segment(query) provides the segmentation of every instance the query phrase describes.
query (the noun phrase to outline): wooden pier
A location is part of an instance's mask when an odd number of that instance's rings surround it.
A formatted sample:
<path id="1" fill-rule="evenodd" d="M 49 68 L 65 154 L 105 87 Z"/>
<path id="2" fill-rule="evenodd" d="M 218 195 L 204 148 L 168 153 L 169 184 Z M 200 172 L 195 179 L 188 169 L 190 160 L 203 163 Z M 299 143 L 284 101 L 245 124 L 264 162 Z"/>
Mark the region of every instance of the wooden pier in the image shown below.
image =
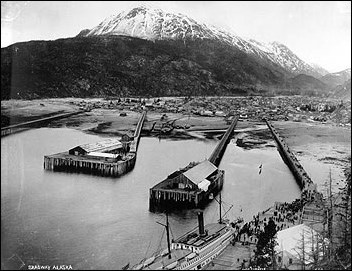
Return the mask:
<path id="1" fill-rule="evenodd" d="M 138 122 L 133 136 L 133 140 L 130 146 L 130 152 L 137 152 L 137 150 L 140 138 L 140 134 L 144 123 L 147 111 L 143 111 L 141 116 Z"/>
<path id="2" fill-rule="evenodd" d="M 133 169 L 135 164 L 140 135 L 141 130 L 146 116 L 146 111 L 143 112 L 137 124 L 133 138 L 128 139 L 121 143 L 117 144 L 112 139 L 111 142 L 112 146 L 106 145 L 106 141 L 94 144 L 87 144 L 76 147 L 67 152 L 44 156 L 44 169 L 55 171 L 78 172 L 103 176 L 117 177 Z"/>
<path id="3" fill-rule="evenodd" d="M 20 132 L 28 129 L 32 126 L 49 122 L 53 120 L 55 120 L 68 117 L 86 112 L 85 110 L 80 110 L 80 111 L 68 113 L 59 114 L 54 116 L 47 117 L 35 120 L 25 122 L 7 126 L 1 128 L 1 137 Z"/>
<path id="4" fill-rule="evenodd" d="M 265 120 L 277 144 L 278 149 L 281 156 L 293 174 L 301 190 L 301 202 L 304 204 L 301 210 L 296 213 L 300 219 L 296 223 L 308 225 L 314 229 L 320 231 L 324 229 L 325 220 L 327 216 L 322 201 L 321 193 L 317 192 L 317 188 L 299 162 L 284 140 L 269 121 Z M 246 244 L 238 242 L 233 245 L 228 245 L 226 249 L 215 259 L 205 267 L 205 270 L 237 270 L 249 268 L 248 267 L 249 260 L 254 256 L 253 250 L 256 246 L 257 239 L 254 243 L 247 242 Z M 261 212 L 260 217 L 262 222 L 264 217 L 268 218 L 272 217 L 280 204 L 276 202 L 274 206 L 265 211 Z M 279 226 L 284 224 L 286 228 L 296 224 L 295 221 L 284 221 L 276 224 Z"/>
<path id="5" fill-rule="evenodd" d="M 278 133 L 269 121 L 265 120 L 265 121 L 271 132 L 277 144 L 279 152 L 283 159 L 290 169 L 302 191 L 306 191 L 309 193 L 313 193 L 313 191 L 316 191 L 316 186 L 311 179 L 307 173 L 297 159 L 294 153 L 290 149 L 286 143 L 283 138 L 280 137 Z"/>
<path id="6" fill-rule="evenodd" d="M 215 166 L 219 166 L 220 163 L 223 155 L 226 149 L 226 147 L 230 140 L 230 138 L 233 133 L 238 121 L 239 117 L 240 116 L 235 116 L 230 126 L 227 130 L 223 136 L 221 140 L 209 158 L 209 161 L 215 165 Z"/>
<path id="7" fill-rule="evenodd" d="M 165 180 L 150 189 L 149 208 L 150 212 L 178 209 L 200 208 L 212 199 L 223 188 L 224 174 L 224 170 L 215 169 L 210 179 L 211 184 L 206 192 L 200 189 L 189 180 L 186 176 L 181 173 L 173 178 L 172 174 Z M 179 184 L 185 184 L 185 188 L 180 188 Z M 189 183 L 189 186 L 187 187 L 185 183 Z"/>
<path id="8" fill-rule="evenodd" d="M 44 169 L 48 170 L 57 171 L 84 173 L 102 176 L 106 176 L 115 177 L 119 176 L 129 171 L 134 167 L 136 158 L 136 154 L 130 154 L 126 156 L 125 160 L 118 161 L 114 162 L 104 161 L 104 160 L 77 156 L 66 153 L 61 153 L 48 156 L 44 156 Z"/>
<path id="9" fill-rule="evenodd" d="M 239 118 L 235 117 L 215 149 L 211 155 L 209 160 L 205 160 L 199 163 L 195 162 L 192 162 L 184 168 L 174 172 L 165 179 L 150 189 L 149 206 L 149 210 L 153 212 L 166 210 L 190 208 L 198 208 L 203 206 L 215 197 L 222 188 L 224 179 L 224 170 L 217 169 L 225 150 Z"/>

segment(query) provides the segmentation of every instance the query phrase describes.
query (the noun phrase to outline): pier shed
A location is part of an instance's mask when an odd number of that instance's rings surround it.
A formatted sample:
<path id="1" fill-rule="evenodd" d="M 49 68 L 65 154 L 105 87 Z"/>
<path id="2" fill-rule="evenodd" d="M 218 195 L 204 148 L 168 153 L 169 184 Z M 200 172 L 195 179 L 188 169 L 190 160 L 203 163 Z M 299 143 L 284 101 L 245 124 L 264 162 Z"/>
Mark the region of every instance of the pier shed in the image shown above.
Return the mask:
<path id="1" fill-rule="evenodd" d="M 73 148 L 69 150 L 69 154 L 74 155 L 86 155 L 92 152 L 102 152 L 109 153 L 114 152 L 115 154 L 117 150 L 122 149 L 122 144 L 119 140 L 115 139 L 108 139 L 108 140 L 92 143 L 84 144 Z"/>
<path id="2" fill-rule="evenodd" d="M 100 142 L 84 144 L 73 148 L 68 151 L 51 155 L 44 155 L 44 169 L 47 170 L 57 171 L 80 172 L 97 175 L 117 177 L 133 169 L 135 164 L 140 133 L 146 116 L 146 111 L 144 111 L 139 120 L 135 131 L 133 137 L 128 135 L 122 135 L 121 141 L 115 138 L 108 139 Z"/>
<path id="3" fill-rule="evenodd" d="M 210 158 L 201 162 L 191 162 L 187 166 L 172 173 L 165 179 L 150 189 L 149 206 L 149 210 L 153 212 L 157 211 L 170 210 L 180 208 L 197 208 L 201 207 L 214 198 L 218 192 L 222 189 L 224 178 L 224 170 L 220 170 L 218 167 L 221 161 L 223 155 L 233 133 L 238 120 L 238 116 L 233 118 L 231 125 L 230 125 L 210 157 Z"/>
<path id="4" fill-rule="evenodd" d="M 218 168 L 211 163 L 207 160 L 200 163 L 196 163 L 192 162 L 186 167 L 169 175 L 164 181 L 156 185 L 154 188 L 160 189 L 164 188 L 165 189 L 176 189 L 179 191 L 207 191 L 212 179 L 217 175 Z"/>
<path id="5" fill-rule="evenodd" d="M 207 178 L 217 171 L 217 167 L 207 160 L 205 160 L 192 168 L 183 173 L 183 176 L 187 178 L 188 180 L 194 184 L 200 189 L 204 191 L 207 191 L 210 184 L 210 182 Z"/>
<path id="6" fill-rule="evenodd" d="M 99 159 L 104 159 L 106 161 L 115 162 L 119 160 L 120 160 L 121 156 L 120 154 L 107 153 L 101 152 L 91 152 L 87 154 L 87 157 Z"/>
<path id="7" fill-rule="evenodd" d="M 219 169 L 208 160 L 206 160 L 199 163 L 192 162 L 184 168 L 174 172 L 171 174 L 164 180 L 150 189 L 150 203 L 149 207 L 150 211 L 155 211 L 170 210 L 176 207 L 187 208 L 196 208 L 200 207 L 209 200 L 211 194 L 216 195 L 221 189 L 223 185 L 224 171 Z"/>

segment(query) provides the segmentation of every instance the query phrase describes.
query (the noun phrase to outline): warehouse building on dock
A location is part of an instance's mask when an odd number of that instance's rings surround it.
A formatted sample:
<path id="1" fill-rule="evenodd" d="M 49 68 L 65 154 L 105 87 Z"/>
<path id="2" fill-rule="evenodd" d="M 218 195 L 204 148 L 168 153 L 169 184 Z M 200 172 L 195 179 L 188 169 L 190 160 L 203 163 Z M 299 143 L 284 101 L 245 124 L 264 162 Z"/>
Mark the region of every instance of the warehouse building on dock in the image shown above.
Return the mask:
<path id="1" fill-rule="evenodd" d="M 108 140 L 92 143 L 84 144 L 73 148 L 69 150 L 69 155 L 82 156 L 86 156 L 92 158 L 102 159 L 106 161 L 110 161 L 112 162 L 116 161 L 120 159 L 123 153 L 127 152 L 123 144 L 119 140 L 115 139 L 108 139 Z"/>
<path id="2" fill-rule="evenodd" d="M 77 146 L 65 152 L 44 156 L 44 169 L 54 171 L 80 172 L 89 174 L 93 174 L 103 176 L 116 177 L 126 173 L 133 169 L 135 164 L 140 133 L 145 119 L 146 111 L 144 111 L 139 119 L 133 137 L 128 134 L 122 135 L 120 140 L 113 138 L 94 143 L 90 143 Z"/>
<path id="3" fill-rule="evenodd" d="M 186 167 L 172 173 L 164 180 L 150 189 L 150 209 L 151 211 L 181 207 L 185 207 L 198 208 L 210 199 L 220 191 L 223 185 L 224 171 L 219 169 L 207 159 L 199 163 L 192 162 Z"/>

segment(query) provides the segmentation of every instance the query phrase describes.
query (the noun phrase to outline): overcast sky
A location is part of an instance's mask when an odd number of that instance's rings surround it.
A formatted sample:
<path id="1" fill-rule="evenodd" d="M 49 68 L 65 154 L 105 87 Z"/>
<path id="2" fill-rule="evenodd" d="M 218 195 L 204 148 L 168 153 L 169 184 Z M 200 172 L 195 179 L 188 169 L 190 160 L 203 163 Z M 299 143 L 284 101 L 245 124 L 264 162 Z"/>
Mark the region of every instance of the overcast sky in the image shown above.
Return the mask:
<path id="1" fill-rule="evenodd" d="M 220 26 L 231 30 L 242 37 L 249 38 L 264 42 L 279 41 L 287 46 L 304 61 L 318 64 L 332 73 L 351 67 L 351 1 L 333 1 L 329 2 L 323 1 L 313 2 L 307 1 L 241 2 L 235 1 L 170 1 L 150 2 L 153 6 L 157 6 L 167 11 L 178 12 L 189 16 L 198 21 Z M 93 28 L 110 15 L 116 14 L 139 3 L 130 1 L 125 2 L 119 1 L 106 2 L 102 1 L 62 1 L 58 2 L 50 1 L 33 2 L 29 1 L 1 1 L 1 48 L 17 42 L 33 40 L 51 40 L 76 36 L 82 29 Z"/>

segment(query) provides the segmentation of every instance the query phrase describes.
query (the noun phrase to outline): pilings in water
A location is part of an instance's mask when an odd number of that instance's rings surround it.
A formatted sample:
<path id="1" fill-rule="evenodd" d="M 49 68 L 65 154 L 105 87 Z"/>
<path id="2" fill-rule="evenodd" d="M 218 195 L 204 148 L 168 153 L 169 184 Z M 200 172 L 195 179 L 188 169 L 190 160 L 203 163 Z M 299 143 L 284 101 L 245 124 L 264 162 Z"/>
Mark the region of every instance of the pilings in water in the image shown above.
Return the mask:
<path id="1" fill-rule="evenodd" d="M 230 139 L 230 137 L 232 134 L 239 118 L 239 116 L 235 116 L 230 126 L 225 133 L 215 149 L 214 150 L 208 160 L 216 166 L 219 166 L 220 163 L 223 155 L 226 149 L 226 147 Z"/>
<path id="2" fill-rule="evenodd" d="M 197 208 L 200 201 L 199 195 L 193 191 L 185 192 L 187 191 L 177 191 L 170 189 L 150 189 L 149 202 L 149 210 L 152 212 L 158 211 L 171 210 L 175 208 Z"/>
<path id="3" fill-rule="evenodd" d="M 86 173 L 95 175 L 104 176 L 116 177 L 121 175 L 129 171 L 134 167 L 136 159 L 136 155 L 129 155 L 128 159 L 123 161 L 113 162 L 108 162 L 97 160 L 88 160 L 83 157 L 77 157 L 73 155 L 69 155 L 65 153 L 58 154 L 49 156 L 44 156 L 44 169 L 49 170 L 55 171 L 76 172 Z"/>
<path id="4" fill-rule="evenodd" d="M 217 169 L 217 174 L 212 179 L 207 191 L 202 191 L 196 186 L 189 190 L 177 188 L 177 182 L 176 177 L 170 179 L 168 178 L 150 189 L 150 193 L 149 210 L 153 212 L 163 210 L 169 210 L 177 208 L 198 208 L 205 204 L 215 196 L 222 189 L 224 177 L 224 171 Z M 211 155 L 208 161 L 217 167 L 219 166 L 227 145 L 233 132 L 239 118 L 240 117 L 236 116 Z M 169 186 L 176 188 L 170 190 Z"/>
<path id="5" fill-rule="evenodd" d="M 141 130 L 146 116 L 146 111 L 144 111 L 141 116 L 139 120 L 134 134 L 134 138 L 130 145 L 130 149 L 128 153 L 124 156 L 122 160 L 110 161 L 104 158 L 94 158 L 84 155 L 74 155 L 67 152 L 44 156 L 44 169 L 54 171 L 79 172 L 103 176 L 117 177 L 130 171 L 134 168 L 136 160 L 137 151 L 140 135 Z"/>
<path id="6" fill-rule="evenodd" d="M 31 128 L 25 127 L 13 128 L 9 128 L 5 127 L 3 128 L 1 128 L 1 137 L 2 137 L 13 134 L 18 133 L 29 129 Z"/>
<path id="7" fill-rule="evenodd" d="M 316 191 L 316 186 L 308 175 L 307 173 L 299 162 L 294 154 L 290 149 L 284 140 L 280 137 L 278 133 L 269 121 L 265 120 L 265 121 L 271 132 L 277 144 L 280 153 L 283 158 L 283 159 L 290 169 L 302 191 L 312 191 L 312 190 Z"/>
<path id="8" fill-rule="evenodd" d="M 60 114 L 53 116 L 25 122 L 12 125 L 4 127 L 1 128 L 1 137 L 22 131 L 31 126 L 47 122 L 54 120 L 68 117 L 85 112 L 87 111 L 83 110 L 80 110 L 80 111 L 69 113 Z"/>
<path id="9" fill-rule="evenodd" d="M 214 197 L 220 192 L 223 186 L 224 176 L 224 170 L 219 170 L 217 176 L 209 187 L 207 191 L 193 190 L 186 190 L 165 188 L 165 184 L 171 183 L 169 179 L 163 181 L 152 188 L 150 188 L 149 195 L 149 211 L 154 212 L 159 211 L 157 212 L 166 211 L 164 210 L 170 211 L 176 209 L 180 209 L 201 208 L 212 199 L 211 194 Z"/>

